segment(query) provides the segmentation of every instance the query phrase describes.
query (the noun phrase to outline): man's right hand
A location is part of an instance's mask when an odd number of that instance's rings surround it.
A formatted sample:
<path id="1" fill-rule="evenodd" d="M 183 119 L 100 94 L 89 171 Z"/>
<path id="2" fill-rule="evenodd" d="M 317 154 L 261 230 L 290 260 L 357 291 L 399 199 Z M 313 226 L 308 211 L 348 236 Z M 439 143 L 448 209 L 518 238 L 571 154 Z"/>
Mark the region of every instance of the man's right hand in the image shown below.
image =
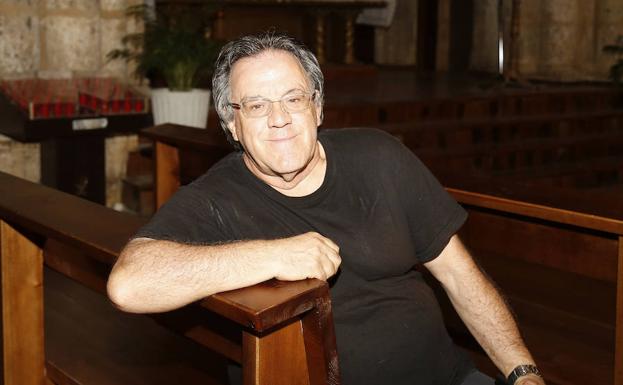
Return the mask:
<path id="1" fill-rule="evenodd" d="M 339 254 L 339 247 L 331 240 L 315 232 L 309 232 L 297 236 L 269 241 L 265 241 L 264 250 L 267 254 L 268 260 L 274 263 L 275 278 L 282 280 L 292 281 L 310 278 L 316 278 L 322 280 L 326 280 L 336 273 L 341 263 L 341 258 Z"/>

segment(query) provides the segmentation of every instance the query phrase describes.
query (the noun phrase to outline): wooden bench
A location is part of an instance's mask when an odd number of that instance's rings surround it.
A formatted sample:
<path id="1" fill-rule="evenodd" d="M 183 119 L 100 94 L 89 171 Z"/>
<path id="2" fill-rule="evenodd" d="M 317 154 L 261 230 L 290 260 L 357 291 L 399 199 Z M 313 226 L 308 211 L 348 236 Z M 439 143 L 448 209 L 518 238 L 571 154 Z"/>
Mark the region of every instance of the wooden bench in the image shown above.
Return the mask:
<path id="1" fill-rule="evenodd" d="M 73 196 L 5 174 L 0 172 L 0 247 L 2 276 L 3 376 L 6 385 L 77 384 L 76 377 L 71 370 L 98 365 L 61 359 L 51 361 L 44 346 L 44 288 L 43 273 L 45 265 L 100 293 L 104 292 L 107 275 L 123 246 L 145 220 L 117 212 Z M 259 384 L 339 384 L 339 376 L 330 302 L 327 283 L 316 280 L 281 282 L 273 280 L 252 287 L 214 295 L 185 308 L 159 316 L 158 321 L 179 331 L 184 335 L 242 365 L 244 385 Z M 86 337 L 94 339 L 103 338 L 99 345 L 107 346 L 111 343 L 102 330 Z M 54 347 L 50 350 L 62 356 L 72 343 L 66 340 L 66 346 Z M 122 347 L 111 350 L 115 354 L 124 355 Z M 177 363 L 177 371 L 182 370 L 182 363 Z M 151 357 L 148 350 L 144 357 Z M 70 363 L 71 368 L 61 366 Z"/>
<path id="2" fill-rule="evenodd" d="M 623 205 L 615 203 L 615 215 L 608 210 L 613 207 L 606 202 L 597 208 L 590 198 L 560 190 L 537 191 L 525 185 L 496 187 L 487 179 L 472 178 L 461 180 L 455 176 L 448 179 L 442 178 L 451 194 L 470 211 L 470 219 L 461 231 L 461 236 L 485 269 L 506 293 L 517 314 L 520 327 L 550 384 L 568 385 L 580 383 L 623 385 Z M 180 185 L 180 175 L 185 169 L 199 171 L 180 161 L 187 148 L 206 154 L 222 144 L 222 140 L 205 131 L 173 125 L 164 125 L 146 129 L 144 134 L 156 141 L 157 157 L 167 154 L 166 160 L 157 161 L 157 188 L 163 200 Z M 448 313 L 448 324 L 458 342 L 471 349 L 482 368 L 489 371 L 491 366 L 461 329 L 456 315 Z M 199 175 L 185 175 L 188 180 Z"/>
<path id="3" fill-rule="evenodd" d="M 589 383 L 594 384 L 622 384 L 623 379 L 623 206 L 619 203 L 611 206 L 606 199 L 595 204 L 602 196 L 586 196 L 577 191 L 536 189 L 520 185 L 492 185 L 488 179 L 459 181 L 456 177 L 448 189 L 470 213 L 470 218 L 459 234 L 485 269 L 505 292 L 517 315 L 520 326 L 530 347 L 550 383 L 563 384 Z"/>

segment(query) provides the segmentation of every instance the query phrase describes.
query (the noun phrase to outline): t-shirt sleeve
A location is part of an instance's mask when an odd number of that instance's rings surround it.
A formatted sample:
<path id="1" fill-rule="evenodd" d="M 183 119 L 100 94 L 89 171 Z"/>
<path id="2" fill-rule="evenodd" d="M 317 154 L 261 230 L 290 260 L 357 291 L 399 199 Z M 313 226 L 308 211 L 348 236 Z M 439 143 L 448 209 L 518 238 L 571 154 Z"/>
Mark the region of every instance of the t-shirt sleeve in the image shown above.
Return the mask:
<path id="1" fill-rule="evenodd" d="M 420 263 L 427 262 L 437 257 L 448 243 L 450 238 L 458 231 L 467 218 L 467 213 L 443 187 L 437 179 L 412 151 L 392 137 L 391 139 L 394 143 L 390 147 L 395 159 L 394 176 L 400 185 L 399 195 L 405 208 L 415 247 L 416 257 Z"/>
<path id="2" fill-rule="evenodd" d="M 154 215 L 147 224 L 138 231 L 133 238 L 144 237 L 161 240 L 168 240 L 191 244 L 210 244 L 222 242 L 227 239 L 218 206 L 197 188 L 191 184 L 180 188 Z"/>

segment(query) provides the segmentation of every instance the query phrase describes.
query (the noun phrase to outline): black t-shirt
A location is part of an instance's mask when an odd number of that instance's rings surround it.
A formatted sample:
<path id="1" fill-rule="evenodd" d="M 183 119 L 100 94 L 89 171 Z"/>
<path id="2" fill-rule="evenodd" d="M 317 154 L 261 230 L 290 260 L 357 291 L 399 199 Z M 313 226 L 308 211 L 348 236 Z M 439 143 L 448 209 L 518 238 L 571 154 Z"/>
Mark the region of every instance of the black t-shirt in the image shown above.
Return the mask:
<path id="1" fill-rule="evenodd" d="M 237 240 L 282 238 L 315 231 L 333 240 L 340 248 L 342 262 L 337 276 L 330 280 L 332 305 L 342 381 L 343 385 L 411 385 L 456 384 L 472 369 L 471 363 L 453 344 L 445 329 L 439 307 L 433 293 L 414 266 L 435 259 L 466 219 L 466 213 L 447 193 L 416 156 L 393 137 L 378 130 L 365 129 L 322 130 L 318 136 L 327 156 L 327 168 L 324 182 L 318 190 L 306 197 L 288 197 L 275 190 L 254 176 L 245 166 L 240 153 L 232 153 L 215 165 L 204 175 L 178 191 L 136 236 L 190 243 L 209 244 Z"/>

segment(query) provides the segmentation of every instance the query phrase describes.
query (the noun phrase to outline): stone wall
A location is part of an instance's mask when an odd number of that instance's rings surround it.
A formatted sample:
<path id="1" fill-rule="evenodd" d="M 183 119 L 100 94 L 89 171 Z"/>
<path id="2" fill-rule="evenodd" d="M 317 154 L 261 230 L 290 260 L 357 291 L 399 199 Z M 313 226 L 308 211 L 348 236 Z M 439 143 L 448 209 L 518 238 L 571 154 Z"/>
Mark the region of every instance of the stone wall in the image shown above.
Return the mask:
<path id="1" fill-rule="evenodd" d="M 615 42 L 616 37 L 623 34 L 623 2 L 619 0 L 520 0 L 519 16 L 520 20 L 517 53 L 519 76 L 524 78 L 560 81 L 583 81 L 606 80 L 614 58 L 603 53 L 601 47 Z M 497 30 L 497 0 L 476 0 L 475 29 L 473 38 L 474 46 L 471 63 L 473 69 L 488 71 L 497 68 L 497 47 L 494 41 Z M 512 0 L 504 0 L 505 28 L 508 32 L 510 21 L 510 4 Z"/>
<path id="2" fill-rule="evenodd" d="M 130 80 L 128 65 L 122 62 L 107 62 L 106 53 L 120 45 L 121 37 L 137 28 L 124 14 L 126 7 L 141 0 L 0 0 L 0 78 L 25 78 L 29 77 L 52 78 L 67 78 L 85 76 L 114 76 Z M 40 180 L 38 144 L 22 144 L 0 135 L 0 170 L 35 181 Z M 128 150 L 136 147 L 136 136 L 106 139 L 107 204 L 112 205 L 120 200 L 121 180 L 125 174 L 125 164 Z"/>

